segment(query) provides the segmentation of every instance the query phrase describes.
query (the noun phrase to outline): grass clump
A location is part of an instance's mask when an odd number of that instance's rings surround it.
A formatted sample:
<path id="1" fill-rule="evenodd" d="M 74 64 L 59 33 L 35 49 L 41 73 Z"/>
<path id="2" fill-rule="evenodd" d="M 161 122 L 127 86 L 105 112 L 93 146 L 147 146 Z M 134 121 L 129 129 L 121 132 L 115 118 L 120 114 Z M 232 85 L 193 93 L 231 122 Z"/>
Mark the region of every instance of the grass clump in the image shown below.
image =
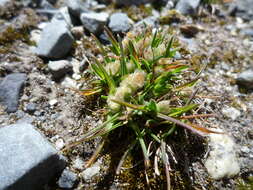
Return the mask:
<path id="1" fill-rule="evenodd" d="M 170 167 L 169 158 L 171 155 L 171 151 L 167 143 L 168 138 L 180 127 L 184 128 L 202 136 L 203 134 L 213 132 L 190 122 L 194 117 L 203 117 L 200 115 L 192 115 L 192 111 L 199 106 L 191 102 L 195 94 L 187 94 L 184 90 L 193 86 L 199 78 L 199 73 L 195 73 L 195 76 L 190 79 L 189 74 L 191 70 L 191 65 L 181 60 L 173 59 L 179 49 L 177 46 L 176 39 L 166 31 L 162 31 L 156 30 L 154 33 L 150 28 L 141 34 L 136 34 L 128 33 L 123 41 L 119 36 L 115 37 L 107 28 L 106 30 L 107 34 L 112 44 L 105 47 L 94 37 L 100 47 L 103 58 L 99 60 L 96 58 L 90 62 L 91 73 L 94 74 L 93 88 L 82 91 L 84 95 L 100 94 L 105 104 L 105 122 L 101 125 L 91 130 L 85 134 L 81 140 L 72 145 L 101 136 L 105 141 L 110 133 L 118 128 L 123 128 L 132 131 L 133 140 L 129 142 L 129 147 L 122 156 L 121 160 L 115 173 L 119 174 L 124 161 L 134 148 L 139 147 L 143 154 L 145 169 L 147 170 L 151 168 L 151 163 L 154 164 L 154 170 L 155 174 L 160 175 L 159 166 L 163 165 L 167 181 L 167 189 L 170 189 Z M 98 154 L 102 149 L 103 141 L 87 165 L 89 165 L 93 162 Z M 132 138 L 126 138 L 127 141 Z M 147 184 L 149 180 L 147 176 Z"/>

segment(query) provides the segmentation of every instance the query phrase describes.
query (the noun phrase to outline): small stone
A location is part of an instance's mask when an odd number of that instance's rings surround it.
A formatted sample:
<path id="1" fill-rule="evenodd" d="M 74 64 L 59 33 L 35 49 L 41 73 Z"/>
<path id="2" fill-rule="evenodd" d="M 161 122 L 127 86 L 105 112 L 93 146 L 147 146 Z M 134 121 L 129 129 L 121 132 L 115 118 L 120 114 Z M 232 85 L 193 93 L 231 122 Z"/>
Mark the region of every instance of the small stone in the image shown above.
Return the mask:
<path id="1" fill-rule="evenodd" d="M 61 150 L 65 145 L 64 140 L 60 138 L 61 139 L 56 140 L 55 145 L 57 150 Z"/>
<path id="2" fill-rule="evenodd" d="M 26 78 L 26 74 L 20 73 L 14 73 L 6 76 L 0 84 L 0 103 L 4 106 L 6 107 L 6 112 L 9 113 L 17 111 L 19 102 L 20 95 L 22 91 L 23 87 L 27 77 Z"/>
<path id="3" fill-rule="evenodd" d="M 71 64 L 73 68 L 73 72 L 77 74 L 80 74 L 85 70 L 86 62 L 88 62 L 88 60 L 86 56 L 83 57 L 85 58 L 81 61 L 79 61 L 73 58 L 71 61 Z"/>
<path id="4" fill-rule="evenodd" d="M 243 146 L 241 149 L 242 152 L 247 154 L 251 151 L 250 150 L 247 146 Z"/>
<path id="5" fill-rule="evenodd" d="M 82 38 L 84 34 L 84 30 L 83 26 L 76 26 L 72 28 L 71 31 L 71 32 L 76 39 L 81 39 Z"/>
<path id="6" fill-rule="evenodd" d="M 89 180 L 93 177 L 99 174 L 100 169 L 100 165 L 97 161 L 94 165 L 86 169 L 82 172 L 82 176 L 85 181 Z"/>
<path id="7" fill-rule="evenodd" d="M 207 169 L 208 172 L 212 178 L 217 179 L 221 179 L 225 177 L 232 177 L 239 173 L 240 172 L 240 168 L 238 160 L 236 155 L 237 153 L 237 149 L 233 139 L 226 134 L 210 134 L 210 140 L 209 145 L 211 146 L 211 150 L 209 154 L 209 156 L 204 164 Z"/>
<path id="8" fill-rule="evenodd" d="M 0 129 L 0 173 L 0 189 L 16 190 L 20 189 L 31 190 L 39 189 L 45 185 L 64 169 L 66 163 L 60 155 L 58 155 L 56 150 L 32 125 L 23 123 L 19 124 L 7 126 Z"/>
<path id="9" fill-rule="evenodd" d="M 74 169 L 80 170 L 80 171 L 84 170 L 85 166 L 85 163 L 83 159 L 79 157 L 78 157 L 73 161 L 73 165 L 72 165 Z"/>
<path id="10" fill-rule="evenodd" d="M 196 10 L 200 3 L 200 0 L 179 0 L 179 1 L 176 6 L 176 10 L 182 14 L 187 15 L 187 14 L 192 15 L 196 13 Z"/>
<path id="11" fill-rule="evenodd" d="M 253 90 L 253 70 L 246 70 L 239 74 L 236 80 L 236 83 L 240 86 L 249 90 Z"/>
<path id="12" fill-rule="evenodd" d="M 153 16 L 149 16 L 151 17 L 148 17 L 140 21 L 135 24 L 134 25 L 134 30 L 144 29 L 146 27 L 156 28 L 158 24 L 158 22 L 157 17 Z"/>
<path id="13" fill-rule="evenodd" d="M 37 105 L 34 103 L 28 103 L 25 108 L 28 113 L 33 114 L 36 110 Z"/>
<path id="14" fill-rule="evenodd" d="M 79 88 L 76 81 L 67 76 L 66 76 L 61 83 L 61 85 L 65 87 L 66 88 L 68 88 L 79 89 Z"/>
<path id="15" fill-rule="evenodd" d="M 72 66 L 70 62 L 66 60 L 61 60 L 57 61 L 50 61 L 48 65 L 48 67 L 53 76 L 54 80 L 55 78 L 56 80 L 61 78 L 68 73 L 72 72 Z"/>
<path id="16" fill-rule="evenodd" d="M 62 173 L 58 181 L 58 184 L 60 188 L 67 189 L 73 189 L 77 183 L 78 182 L 78 178 L 77 174 L 76 174 L 73 172 L 67 169 L 65 169 Z"/>
<path id="17" fill-rule="evenodd" d="M 89 13 L 82 13 L 80 18 L 83 25 L 85 29 L 92 33 L 96 34 L 100 34 L 102 32 L 105 25 L 106 24 L 109 17 L 109 14 L 104 12 L 99 13 L 91 12 Z"/>
<path id="18" fill-rule="evenodd" d="M 226 107 L 228 106 L 224 107 L 222 110 L 222 113 L 227 117 L 233 119 L 231 120 L 235 120 L 239 117 L 240 117 L 241 114 L 240 111 L 235 108 L 231 107 Z"/>
<path id="19" fill-rule="evenodd" d="M 57 99 L 53 99 L 49 101 L 49 105 L 51 106 L 55 106 L 58 102 Z"/>
<path id="20" fill-rule="evenodd" d="M 75 20 L 71 18 L 69 11 L 70 10 L 66 7 L 61 7 L 58 11 L 54 16 L 51 21 L 52 22 L 56 21 L 57 23 L 57 20 L 61 20 L 65 21 L 68 26 L 71 27 L 73 26 L 73 22 L 75 22 Z"/>
<path id="21" fill-rule="evenodd" d="M 131 25 L 129 17 L 128 18 L 127 14 L 123 13 L 113 13 L 110 17 L 109 22 L 109 26 L 108 24 L 109 28 L 113 31 L 111 32 L 117 33 L 121 33 L 129 31 L 131 27 Z"/>
<path id="22" fill-rule="evenodd" d="M 68 26 L 64 20 L 56 20 L 56 19 L 51 22 L 47 24 L 45 28 L 43 28 L 43 29 L 40 40 L 36 49 L 35 52 L 39 56 L 51 59 L 58 59 L 62 58 L 68 54 L 71 48 L 74 41 L 74 39 L 69 29 L 68 30 Z"/>

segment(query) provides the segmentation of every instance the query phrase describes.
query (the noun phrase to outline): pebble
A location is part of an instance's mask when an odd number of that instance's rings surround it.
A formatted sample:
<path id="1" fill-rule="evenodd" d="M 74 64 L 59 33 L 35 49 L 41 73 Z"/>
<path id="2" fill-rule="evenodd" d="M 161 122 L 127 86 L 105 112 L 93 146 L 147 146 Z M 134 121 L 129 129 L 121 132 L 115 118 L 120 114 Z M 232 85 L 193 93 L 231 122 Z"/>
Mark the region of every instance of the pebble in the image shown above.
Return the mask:
<path id="1" fill-rule="evenodd" d="M 123 13 L 113 13 L 110 17 L 109 22 L 109 26 L 108 24 L 109 28 L 113 31 L 111 32 L 117 33 L 121 33 L 129 31 L 131 27 L 131 23 L 129 17 L 128 18 L 127 14 Z"/>
<path id="2" fill-rule="evenodd" d="M 79 157 L 78 157 L 73 161 L 73 165 L 72 165 L 74 169 L 80 170 L 80 171 L 84 170 L 85 166 L 85 163 L 83 159 Z"/>
<path id="3" fill-rule="evenodd" d="M 78 85 L 76 81 L 67 76 L 66 76 L 61 83 L 62 86 L 66 88 L 68 88 L 79 89 Z"/>
<path id="4" fill-rule="evenodd" d="M 249 70 L 244 71 L 238 75 L 238 77 L 236 79 L 236 83 L 240 86 L 245 88 L 251 90 L 253 89 L 253 70 L 249 69 Z"/>
<path id="5" fill-rule="evenodd" d="M 56 105 L 58 102 L 58 100 L 57 99 L 53 99 L 49 101 L 49 104 L 51 107 Z"/>
<path id="6" fill-rule="evenodd" d="M 67 189 L 72 189 L 76 186 L 78 182 L 78 178 L 77 174 L 76 174 L 73 172 L 67 169 L 65 169 L 62 173 L 58 181 L 58 184 L 60 188 Z"/>
<path id="7" fill-rule="evenodd" d="M 109 14 L 104 12 L 98 13 L 92 12 L 88 12 L 90 13 L 82 13 L 80 18 L 83 25 L 85 29 L 92 33 L 97 34 L 103 33 L 102 32 L 106 24 L 109 17 Z"/>
<path id="8" fill-rule="evenodd" d="M 74 39 L 65 21 L 66 20 L 58 20 L 54 19 L 54 20 L 46 25 L 47 26 L 43 28 L 43 30 L 41 34 L 40 40 L 36 49 L 35 48 L 35 53 L 40 56 L 45 58 L 52 59 L 59 59 L 65 57 L 69 52 L 71 48 L 74 41 Z"/>
<path id="9" fill-rule="evenodd" d="M 235 108 L 226 106 L 222 109 L 222 113 L 227 117 L 233 119 L 231 120 L 235 120 L 239 117 L 240 117 L 241 114 L 240 111 Z"/>
<path id="10" fill-rule="evenodd" d="M 57 154 L 57 150 L 47 141 L 45 137 L 40 134 L 33 126 L 29 124 L 22 123 L 3 127 L 0 130 L 0 174 L 0 189 L 16 190 L 23 189 L 28 190 L 32 190 L 39 189 L 45 185 L 64 169 L 66 161 L 61 156 Z"/>
<path id="11" fill-rule="evenodd" d="M 217 180 L 222 178 L 227 177 L 229 178 L 234 176 L 240 172 L 240 167 L 238 159 L 236 153 L 237 155 L 237 148 L 232 138 L 230 137 L 226 134 L 210 134 L 209 136 L 210 138 L 209 145 L 211 148 L 211 150 L 207 159 L 204 164 L 209 174 L 212 178 Z"/>
<path id="12" fill-rule="evenodd" d="M 72 66 L 70 62 L 66 60 L 61 60 L 57 61 L 49 61 L 48 66 L 49 69 L 53 76 L 53 78 L 57 80 L 61 78 L 67 74 L 68 73 L 72 72 Z"/>
<path id="13" fill-rule="evenodd" d="M 36 111 L 37 105 L 34 103 L 28 103 L 25 108 L 25 109 L 28 113 L 32 114 Z"/>
<path id="14" fill-rule="evenodd" d="M 4 106 L 6 107 L 6 112 L 9 113 L 15 112 L 18 110 L 19 100 L 23 87 L 27 77 L 26 74 L 22 73 L 14 73 L 6 76 L 0 84 L 0 103 Z"/>
<path id="15" fill-rule="evenodd" d="M 65 145 L 64 140 L 60 138 L 57 140 L 56 139 L 55 145 L 57 150 L 61 150 Z"/>
<path id="16" fill-rule="evenodd" d="M 182 14 L 187 15 L 187 14 L 192 15 L 196 13 L 196 9 L 197 9 L 200 3 L 200 0 L 179 0 L 179 1 L 176 6 L 176 10 Z"/>
<path id="17" fill-rule="evenodd" d="M 242 152 L 247 154 L 251 151 L 250 150 L 247 146 L 243 146 L 241 149 Z"/>
<path id="18" fill-rule="evenodd" d="M 94 165 L 84 170 L 81 174 L 84 180 L 87 181 L 91 179 L 93 179 L 91 178 L 99 174 L 100 169 L 100 165 L 97 161 Z"/>

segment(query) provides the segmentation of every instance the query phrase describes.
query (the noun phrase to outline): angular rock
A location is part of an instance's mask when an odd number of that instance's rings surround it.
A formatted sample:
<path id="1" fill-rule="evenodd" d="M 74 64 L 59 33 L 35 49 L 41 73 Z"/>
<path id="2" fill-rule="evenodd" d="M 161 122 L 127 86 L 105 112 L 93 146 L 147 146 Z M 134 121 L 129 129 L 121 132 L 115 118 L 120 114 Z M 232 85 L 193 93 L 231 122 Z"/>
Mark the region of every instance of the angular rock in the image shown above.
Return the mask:
<path id="1" fill-rule="evenodd" d="M 47 24 L 43 29 L 40 40 L 36 49 L 35 52 L 39 56 L 51 59 L 58 59 L 62 58 L 68 54 L 71 48 L 74 41 L 74 39 L 68 27 L 68 26 L 64 20 L 53 20 L 53 21 Z"/>
<path id="2" fill-rule="evenodd" d="M 197 9 L 200 3 L 200 0 L 179 0 L 179 1 L 176 6 L 176 10 L 180 12 L 181 14 L 188 15 L 186 14 L 192 15 L 196 13 L 196 9 Z"/>
<path id="3" fill-rule="evenodd" d="M 4 127 L 0 129 L 0 173 L 0 189 L 17 190 L 25 189 L 26 190 L 35 190 L 42 189 L 44 185 L 48 183 L 55 175 L 59 173 L 63 170 L 65 166 L 65 162 L 62 157 L 58 155 L 54 147 L 31 125 L 22 123 L 23 124 L 17 124 Z"/>
<path id="4" fill-rule="evenodd" d="M 103 28 L 106 24 L 109 17 L 109 14 L 104 12 L 99 13 L 91 12 L 89 13 L 82 13 L 80 17 L 80 19 L 85 29 L 92 33 L 96 34 L 100 34 L 103 30 Z"/>
<path id="5" fill-rule="evenodd" d="M 236 83 L 240 86 L 249 90 L 253 90 L 253 70 L 247 70 L 239 74 L 236 80 Z"/>
<path id="6" fill-rule="evenodd" d="M 121 5 L 125 6 L 138 5 L 150 3 L 154 2 L 154 0 L 114 0 L 117 5 L 119 5 L 123 6 Z"/>
<path id="7" fill-rule="evenodd" d="M 77 174 L 76 174 L 73 172 L 67 169 L 65 169 L 62 173 L 58 181 L 58 184 L 60 188 L 67 189 L 73 189 L 77 183 L 78 182 L 78 178 Z"/>
<path id="8" fill-rule="evenodd" d="M 75 19 L 70 16 L 69 9 L 67 7 L 61 7 L 57 13 L 56 13 L 52 19 L 52 23 L 55 19 L 56 21 L 58 20 L 62 20 L 66 22 L 69 27 L 71 27 L 78 21 L 74 20 Z"/>
<path id="9" fill-rule="evenodd" d="M 70 12 L 74 17 L 79 18 L 81 14 L 81 13 L 88 12 L 89 12 L 88 9 L 88 8 L 87 4 L 80 0 L 67 0 L 67 2 L 66 3 L 68 8 Z"/>
<path id="10" fill-rule="evenodd" d="M 108 24 L 109 28 L 113 31 L 112 32 L 118 33 L 127 32 L 131 27 L 131 25 L 129 17 L 128 18 L 127 14 L 123 13 L 113 13 L 110 17 L 109 22 L 109 26 Z"/>
<path id="11" fill-rule="evenodd" d="M 53 76 L 54 79 L 59 79 L 65 75 L 66 74 L 70 72 L 72 72 L 72 66 L 69 61 L 65 60 L 61 60 L 57 61 L 50 61 L 48 65 L 48 67 Z"/>
<path id="12" fill-rule="evenodd" d="M 7 75 L 4 79 L 0 84 L 0 103 L 4 106 L 6 107 L 6 112 L 9 113 L 17 111 L 19 102 L 19 98 L 23 88 L 25 80 L 26 80 L 26 74 L 20 73 L 15 73 L 13 74 Z"/>

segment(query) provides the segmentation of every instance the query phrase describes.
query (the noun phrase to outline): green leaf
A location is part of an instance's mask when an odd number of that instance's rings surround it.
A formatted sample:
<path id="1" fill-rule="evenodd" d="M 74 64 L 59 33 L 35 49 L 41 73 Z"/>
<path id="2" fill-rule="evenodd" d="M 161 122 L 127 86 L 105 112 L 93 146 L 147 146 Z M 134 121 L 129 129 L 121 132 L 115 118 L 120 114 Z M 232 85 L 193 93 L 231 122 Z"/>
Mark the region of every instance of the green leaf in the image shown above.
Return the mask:
<path id="1" fill-rule="evenodd" d="M 172 112 L 168 115 L 172 117 L 174 116 L 178 116 L 182 115 L 182 114 L 194 109 L 199 106 L 197 105 L 199 104 L 192 104 L 185 106 L 176 108 L 172 108 L 171 111 Z"/>
<path id="2" fill-rule="evenodd" d="M 169 57 L 173 57 L 173 54 L 171 50 L 173 43 L 174 39 L 173 35 L 170 40 L 166 49 L 164 57 L 166 58 Z"/>
<path id="3" fill-rule="evenodd" d="M 120 57 L 121 55 L 120 60 L 120 73 L 122 77 L 126 75 L 128 73 L 127 69 L 126 62 L 124 54 L 124 48 L 123 50 L 122 40 L 118 34 L 118 38 L 120 47 Z"/>
<path id="4" fill-rule="evenodd" d="M 150 100 L 152 101 L 148 102 L 148 104 L 144 107 L 145 111 L 157 113 L 157 109 L 156 102 L 154 100 Z"/>
<path id="5" fill-rule="evenodd" d="M 105 26 L 105 30 L 106 34 L 110 41 L 112 45 L 110 48 L 112 52 L 118 56 L 120 55 L 120 49 L 119 45 L 117 41 L 110 30 L 106 27 Z"/>

